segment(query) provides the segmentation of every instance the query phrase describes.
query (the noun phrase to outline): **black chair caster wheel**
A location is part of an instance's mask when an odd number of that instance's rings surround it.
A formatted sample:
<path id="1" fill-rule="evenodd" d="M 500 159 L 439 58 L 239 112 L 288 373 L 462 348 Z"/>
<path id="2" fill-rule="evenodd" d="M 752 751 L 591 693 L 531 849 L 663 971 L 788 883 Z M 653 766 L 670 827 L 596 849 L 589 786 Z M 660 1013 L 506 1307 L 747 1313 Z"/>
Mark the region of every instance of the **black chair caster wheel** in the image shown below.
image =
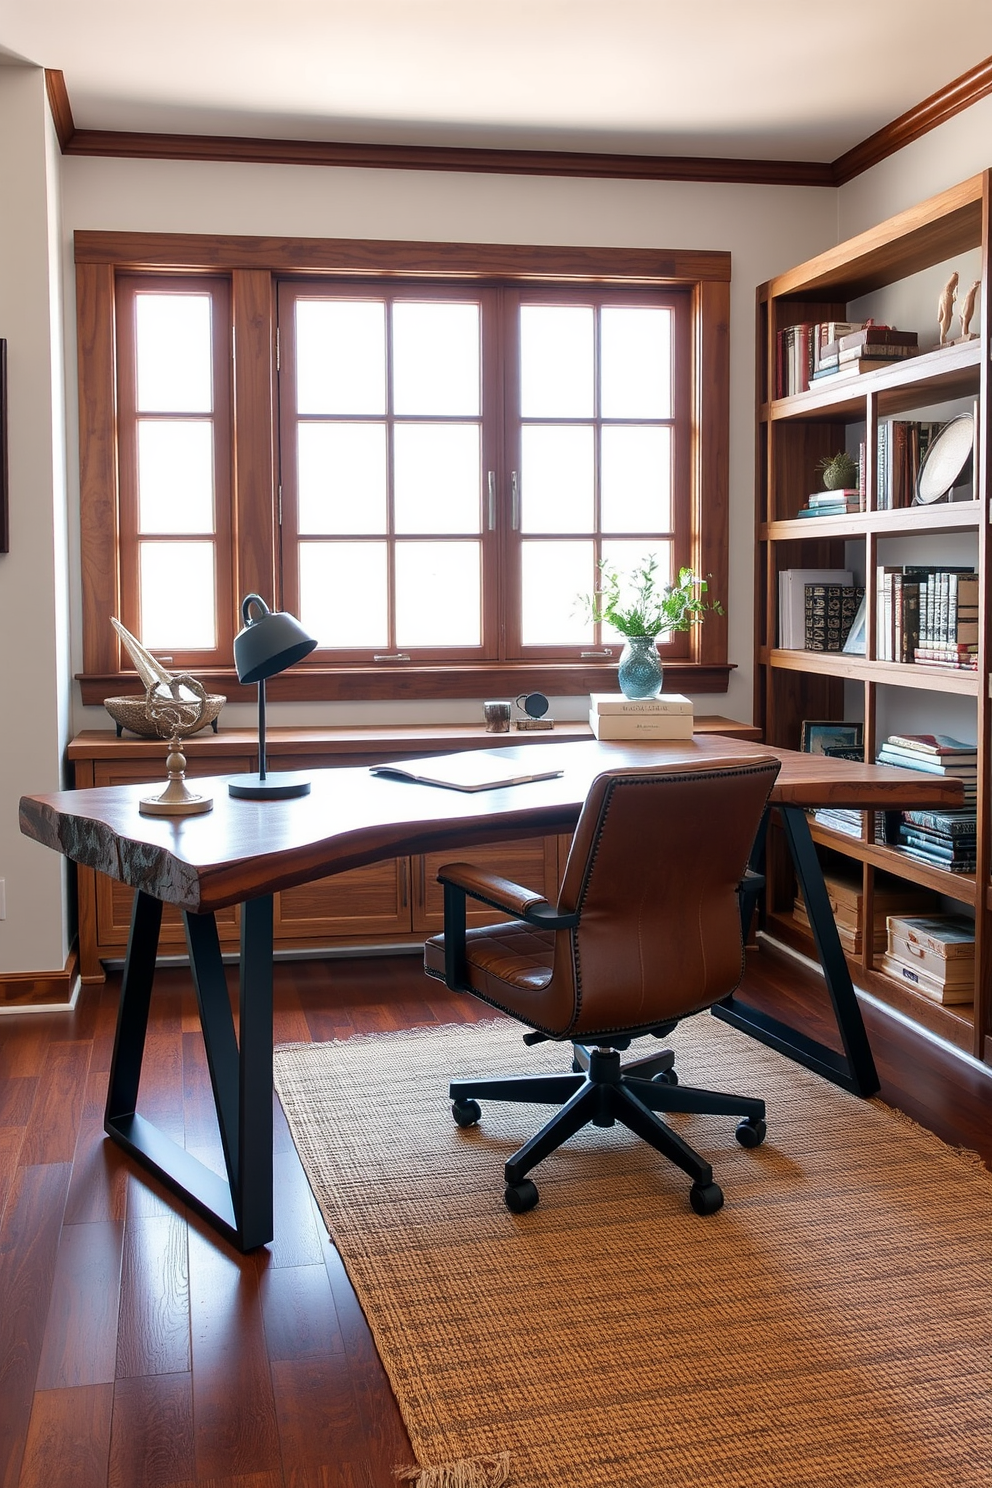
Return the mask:
<path id="1" fill-rule="evenodd" d="M 737 1126 L 735 1132 L 736 1139 L 741 1146 L 747 1149 L 754 1149 L 761 1145 L 766 1136 L 767 1130 L 766 1121 L 762 1118 L 753 1119 L 745 1118 Z"/>
<path id="2" fill-rule="evenodd" d="M 656 1073 L 652 1078 L 652 1082 L 663 1085 L 677 1086 L 679 1082 L 678 1075 L 674 1068 Z"/>
<path id="3" fill-rule="evenodd" d="M 539 1198 L 539 1193 L 535 1184 L 529 1180 L 525 1179 L 517 1184 L 506 1184 L 504 1199 L 507 1207 L 512 1213 L 519 1214 L 527 1212 L 536 1206 Z"/>
<path id="4" fill-rule="evenodd" d="M 457 1125 L 461 1128 L 468 1128 L 478 1123 L 481 1117 L 481 1108 L 478 1102 L 473 1099 L 462 1101 L 455 1100 L 452 1104 L 452 1114 Z"/>
<path id="5" fill-rule="evenodd" d="M 690 1204 L 696 1215 L 705 1216 L 715 1213 L 724 1205 L 724 1194 L 717 1184 L 711 1182 L 709 1185 L 694 1184 L 690 1191 Z"/>

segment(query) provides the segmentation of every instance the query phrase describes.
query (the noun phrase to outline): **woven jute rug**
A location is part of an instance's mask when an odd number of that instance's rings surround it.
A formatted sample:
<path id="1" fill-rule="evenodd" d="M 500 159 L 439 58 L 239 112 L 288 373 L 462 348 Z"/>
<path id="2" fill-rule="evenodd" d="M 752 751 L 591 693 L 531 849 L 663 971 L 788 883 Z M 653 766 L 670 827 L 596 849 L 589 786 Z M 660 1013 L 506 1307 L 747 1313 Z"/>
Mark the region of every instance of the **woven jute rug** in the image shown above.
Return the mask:
<path id="1" fill-rule="evenodd" d="M 502 1163 L 545 1120 L 547 1108 L 489 1102 L 478 1127 L 462 1131 L 452 1122 L 446 1084 L 451 1076 L 570 1068 L 569 1046 L 523 1047 L 518 1025 L 504 1021 L 279 1048 L 275 1081 L 309 1179 L 367 1316 L 418 1458 L 407 1474 L 425 1488 L 509 1484 L 516 1488 L 961 1488 L 992 1484 L 992 1174 L 884 1106 L 848 1095 L 705 1014 L 682 1024 L 672 1037 L 681 1082 L 762 1095 L 768 1104 L 768 1139 L 754 1152 L 737 1146 L 733 1118 L 680 1116 L 672 1123 L 709 1158 L 727 1199 L 722 1211 L 703 1219 L 690 1211 L 687 1178 L 620 1127 L 584 1130 L 534 1171 L 542 1201 L 528 1215 L 512 1216 L 502 1202 Z"/>

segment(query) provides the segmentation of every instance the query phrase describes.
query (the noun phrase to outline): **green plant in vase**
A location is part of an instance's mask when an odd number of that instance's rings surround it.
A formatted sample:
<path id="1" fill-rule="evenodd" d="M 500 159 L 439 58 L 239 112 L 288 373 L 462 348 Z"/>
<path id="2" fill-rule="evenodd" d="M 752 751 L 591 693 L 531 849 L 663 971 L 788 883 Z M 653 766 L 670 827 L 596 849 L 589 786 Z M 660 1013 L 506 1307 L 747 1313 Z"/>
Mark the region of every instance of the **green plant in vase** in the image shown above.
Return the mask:
<path id="1" fill-rule="evenodd" d="M 626 697 L 633 699 L 654 698 L 660 693 L 663 680 L 663 667 L 657 647 L 657 635 L 670 631 L 685 631 L 702 622 L 707 613 L 724 614 L 721 602 L 706 602 L 707 581 L 687 567 L 680 568 L 675 584 L 664 584 L 658 577 L 658 559 L 652 554 L 627 575 L 605 560 L 600 563 L 602 586 L 591 595 L 580 596 L 583 609 L 595 623 L 604 623 L 626 637 L 618 668 L 618 678 L 621 690 Z"/>
<path id="2" fill-rule="evenodd" d="M 824 490 L 839 490 L 857 487 L 859 473 L 855 459 L 844 450 L 832 456 L 826 456 L 817 465 Z"/>

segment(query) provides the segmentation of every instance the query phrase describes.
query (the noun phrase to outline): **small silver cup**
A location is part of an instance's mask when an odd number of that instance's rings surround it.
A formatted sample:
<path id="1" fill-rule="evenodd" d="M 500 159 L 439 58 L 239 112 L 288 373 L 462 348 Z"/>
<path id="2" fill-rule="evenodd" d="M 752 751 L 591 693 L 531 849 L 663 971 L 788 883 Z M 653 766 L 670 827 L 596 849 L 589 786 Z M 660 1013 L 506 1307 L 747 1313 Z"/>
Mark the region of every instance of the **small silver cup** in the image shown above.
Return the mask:
<path id="1" fill-rule="evenodd" d="M 485 721 L 485 728 L 487 733 L 504 733 L 510 731 L 511 703 L 507 701 L 486 701 L 483 705 Z"/>

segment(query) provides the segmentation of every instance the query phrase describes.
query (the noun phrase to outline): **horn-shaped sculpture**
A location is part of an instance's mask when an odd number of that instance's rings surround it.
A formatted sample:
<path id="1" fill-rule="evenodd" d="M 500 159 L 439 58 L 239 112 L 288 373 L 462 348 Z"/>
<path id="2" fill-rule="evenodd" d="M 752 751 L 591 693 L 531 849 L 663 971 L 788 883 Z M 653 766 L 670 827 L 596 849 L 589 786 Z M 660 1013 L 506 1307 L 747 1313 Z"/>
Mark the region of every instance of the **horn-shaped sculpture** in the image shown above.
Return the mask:
<path id="1" fill-rule="evenodd" d="M 201 711 L 198 695 L 185 681 L 186 674 L 169 672 L 116 617 L 111 617 L 111 623 L 144 686 L 144 693 L 140 696 L 106 698 L 104 704 L 117 726 L 118 738 L 125 728 L 144 737 L 161 737 L 160 729 L 146 711 L 147 701 L 151 696 L 189 705 L 191 725 L 184 736 L 198 731 L 210 724 L 216 733 L 218 716 L 226 701 L 225 695 L 206 694 Z"/>

